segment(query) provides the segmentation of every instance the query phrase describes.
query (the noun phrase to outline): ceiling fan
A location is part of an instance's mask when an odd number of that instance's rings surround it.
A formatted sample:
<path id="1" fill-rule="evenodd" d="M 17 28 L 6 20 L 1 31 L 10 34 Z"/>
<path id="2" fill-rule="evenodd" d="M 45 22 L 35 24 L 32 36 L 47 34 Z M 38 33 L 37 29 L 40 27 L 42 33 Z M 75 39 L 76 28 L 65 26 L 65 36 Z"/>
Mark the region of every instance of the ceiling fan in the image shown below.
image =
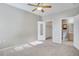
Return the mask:
<path id="1" fill-rule="evenodd" d="M 31 11 L 33 12 L 37 10 L 40 10 L 41 12 L 45 12 L 44 9 L 45 8 L 51 8 L 53 6 L 47 5 L 43 5 L 43 3 L 32 4 L 28 3 L 29 6 L 35 6 L 35 8 Z"/>

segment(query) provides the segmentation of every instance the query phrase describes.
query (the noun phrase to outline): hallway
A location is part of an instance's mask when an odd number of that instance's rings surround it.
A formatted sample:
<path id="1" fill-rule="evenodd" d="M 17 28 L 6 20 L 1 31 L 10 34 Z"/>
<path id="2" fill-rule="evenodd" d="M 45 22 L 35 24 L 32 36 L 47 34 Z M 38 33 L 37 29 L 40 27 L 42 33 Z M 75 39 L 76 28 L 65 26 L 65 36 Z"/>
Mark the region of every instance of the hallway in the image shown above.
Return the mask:
<path id="1" fill-rule="evenodd" d="M 6 49 L 4 49 L 0 50 L 0 55 L 5 56 L 79 56 L 79 50 L 78 50 L 75 48 L 69 45 L 61 44 L 59 44 L 53 43 L 53 45 L 51 39 L 44 41 L 39 41 L 40 44 L 36 43 L 36 45 L 28 43 L 30 45 L 24 46 L 23 45 L 17 46 L 16 50 L 15 47 L 10 48 Z"/>

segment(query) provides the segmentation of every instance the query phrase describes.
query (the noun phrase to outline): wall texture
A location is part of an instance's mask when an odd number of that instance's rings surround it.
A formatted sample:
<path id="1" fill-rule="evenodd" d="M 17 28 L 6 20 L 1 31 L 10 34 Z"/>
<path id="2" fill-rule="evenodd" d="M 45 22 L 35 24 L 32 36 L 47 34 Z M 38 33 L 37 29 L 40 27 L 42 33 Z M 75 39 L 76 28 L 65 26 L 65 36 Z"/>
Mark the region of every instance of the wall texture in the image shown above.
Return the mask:
<path id="1" fill-rule="evenodd" d="M 52 37 L 53 35 L 53 42 L 57 43 L 61 43 L 62 41 L 62 33 L 61 29 L 62 31 L 61 25 L 62 23 L 60 18 L 55 18 L 53 22 L 53 28 L 52 26 L 53 30 L 52 33 L 53 33 Z"/>
<path id="2" fill-rule="evenodd" d="M 74 39 L 73 44 L 78 50 L 79 48 L 79 15 L 78 15 L 74 17 Z"/>
<path id="3" fill-rule="evenodd" d="M 30 41 L 36 40 L 37 30 L 37 21 L 40 20 L 40 16 L 35 15 L 26 11 L 20 10 L 18 9 L 5 4 L 0 4 L 0 48 L 3 48 L 16 45 L 22 44 L 27 42 Z"/>

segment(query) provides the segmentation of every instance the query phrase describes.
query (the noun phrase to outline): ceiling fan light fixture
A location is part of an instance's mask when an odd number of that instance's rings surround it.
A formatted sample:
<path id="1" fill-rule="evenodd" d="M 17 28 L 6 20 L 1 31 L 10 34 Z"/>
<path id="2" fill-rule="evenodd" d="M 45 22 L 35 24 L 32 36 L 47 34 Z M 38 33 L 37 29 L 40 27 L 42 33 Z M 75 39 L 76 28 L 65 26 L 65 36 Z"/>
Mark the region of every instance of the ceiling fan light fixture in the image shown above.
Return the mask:
<path id="1" fill-rule="evenodd" d="M 37 10 L 42 10 L 43 8 L 42 7 L 38 7 Z"/>
<path id="2" fill-rule="evenodd" d="M 39 3 L 35 4 L 28 4 L 28 5 L 36 7 L 31 11 L 33 12 L 37 10 L 42 11 L 40 12 L 44 12 L 44 9 L 47 8 L 51 8 L 53 6 L 49 5 L 45 5 L 42 3 Z"/>

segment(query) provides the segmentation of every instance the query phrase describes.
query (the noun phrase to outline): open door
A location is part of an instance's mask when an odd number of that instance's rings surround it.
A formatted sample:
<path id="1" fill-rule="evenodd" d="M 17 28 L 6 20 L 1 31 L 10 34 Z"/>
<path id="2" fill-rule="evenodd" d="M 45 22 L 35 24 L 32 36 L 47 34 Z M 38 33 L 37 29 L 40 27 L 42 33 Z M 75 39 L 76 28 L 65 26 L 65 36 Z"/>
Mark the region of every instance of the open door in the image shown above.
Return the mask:
<path id="1" fill-rule="evenodd" d="M 73 44 L 74 32 L 73 31 L 74 27 L 73 29 L 74 25 L 73 20 L 72 18 L 67 19 L 69 18 L 65 19 L 62 19 L 62 40 L 63 44 L 66 44 L 72 46 Z"/>
<path id="2" fill-rule="evenodd" d="M 45 26 L 46 28 L 45 23 L 44 21 L 38 21 L 38 40 L 45 40 L 46 39 L 45 34 L 45 28 L 46 30 Z"/>

